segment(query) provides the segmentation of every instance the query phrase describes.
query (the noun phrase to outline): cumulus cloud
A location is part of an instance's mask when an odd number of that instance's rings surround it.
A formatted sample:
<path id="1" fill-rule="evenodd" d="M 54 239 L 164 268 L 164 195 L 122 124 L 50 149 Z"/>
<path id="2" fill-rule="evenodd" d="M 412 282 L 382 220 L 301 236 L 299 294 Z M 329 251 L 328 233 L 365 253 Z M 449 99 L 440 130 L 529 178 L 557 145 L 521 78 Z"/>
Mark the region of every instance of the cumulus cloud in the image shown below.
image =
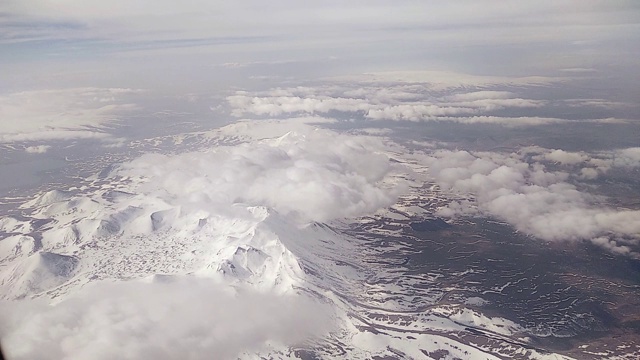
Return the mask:
<path id="1" fill-rule="evenodd" d="M 65 140 L 78 139 L 105 139 L 109 137 L 109 135 L 100 131 L 89 131 L 66 129 L 61 129 L 59 130 L 49 130 L 26 132 L 10 134 L 0 135 L 0 143 L 32 142 Z"/>
<path id="2" fill-rule="evenodd" d="M 589 157 L 584 153 L 570 152 L 558 149 L 544 155 L 544 158 L 551 161 L 558 162 L 562 164 L 578 164 L 586 161 Z"/>
<path id="3" fill-rule="evenodd" d="M 413 102 L 404 104 L 390 105 L 398 102 L 398 99 L 407 98 L 407 89 L 400 89 L 396 95 L 392 89 L 388 89 L 384 95 L 380 94 L 381 89 L 369 87 L 343 91 L 353 96 L 348 98 L 333 95 L 334 89 L 316 88 L 274 89 L 258 96 L 242 91 L 228 97 L 227 101 L 232 108 L 232 113 L 235 117 L 247 114 L 276 116 L 284 114 L 299 113 L 326 113 L 332 111 L 348 112 L 352 113 L 363 112 L 367 118 L 376 119 L 405 120 L 417 120 L 427 117 L 453 115 L 464 113 L 473 113 L 476 109 L 450 107 L 446 108 L 433 104 L 417 103 Z M 413 94 L 413 98 L 421 95 Z"/>
<path id="4" fill-rule="evenodd" d="M 429 172 L 443 189 L 470 196 L 467 200 L 453 202 L 438 212 L 445 216 L 485 214 L 496 217 L 511 224 L 519 230 L 545 240 L 567 240 L 592 239 L 605 236 L 616 235 L 634 237 L 640 236 L 640 210 L 618 210 L 596 205 L 599 199 L 586 193 L 581 192 L 573 185 L 568 182 L 569 174 L 561 171 L 549 171 L 540 163 L 527 163 L 517 154 L 506 155 L 497 153 L 471 153 L 464 151 L 437 151 L 425 159 L 429 167 Z"/>
<path id="5" fill-rule="evenodd" d="M 434 78 L 414 78 L 412 83 L 405 83 L 397 79 L 387 82 L 382 79 L 349 83 L 338 77 L 315 87 L 278 88 L 255 92 L 239 91 L 226 98 L 233 115 L 239 117 L 249 114 L 260 116 L 290 116 L 294 114 L 326 114 L 330 112 L 344 112 L 352 117 L 373 120 L 456 122 L 466 124 L 484 123 L 511 126 L 532 126 L 564 122 L 569 120 L 544 116 L 508 116 L 503 112 L 526 108 L 536 109 L 547 105 L 547 101 L 543 100 L 522 98 L 510 91 L 484 89 L 488 87 L 507 84 L 512 81 L 516 84 L 522 83 L 526 86 L 537 86 L 535 81 L 516 78 L 504 78 L 494 79 L 463 74 L 430 72 Z M 622 120 L 605 118 L 599 119 L 573 120 L 591 122 L 609 122 Z M 506 84 L 498 84 L 502 80 Z"/>
<path id="6" fill-rule="evenodd" d="M 599 171 L 593 168 L 582 168 L 580 171 L 580 176 L 582 179 L 591 180 L 596 179 L 599 175 Z"/>
<path id="7" fill-rule="evenodd" d="M 103 138 L 108 136 L 104 131 L 104 126 L 108 123 L 117 120 L 119 114 L 136 109 L 135 105 L 123 101 L 123 96 L 137 91 L 132 89 L 104 88 L 75 88 L 69 89 L 27 91 L 0 96 L 0 118 L 4 122 L 0 130 L 0 143 L 52 140 Z"/>
<path id="8" fill-rule="evenodd" d="M 369 105 L 366 101 L 358 99 L 321 97 L 315 98 L 303 98 L 295 96 L 253 97 L 242 95 L 234 95 L 227 98 L 228 102 L 234 109 L 232 114 L 236 116 L 241 116 L 246 113 L 274 116 L 289 113 L 303 112 L 308 113 L 325 113 L 331 111 L 340 111 L 351 112 L 368 109 Z"/>
<path id="9" fill-rule="evenodd" d="M 591 240 L 592 243 L 605 249 L 615 254 L 630 256 L 636 258 L 640 258 L 640 254 L 636 252 L 632 251 L 630 247 L 625 245 L 619 244 L 619 241 L 616 241 L 607 237 L 598 237 Z M 634 242 L 637 244 L 637 241 Z"/>
<path id="10" fill-rule="evenodd" d="M 526 147 L 523 151 L 533 155 L 532 159 L 543 162 L 546 161 L 561 165 L 570 166 L 580 165 L 581 167 L 578 176 L 583 179 L 595 179 L 615 167 L 622 168 L 633 168 L 640 167 L 640 148 L 635 147 L 599 152 L 590 153 L 584 152 L 572 152 L 559 149 L 546 149 L 538 147 Z"/>
<path id="11" fill-rule="evenodd" d="M 488 116 L 472 116 L 470 117 L 444 117 L 435 119 L 439 121 L 448 121 L 466 124 L 497 124 L 516 127 L 519 126 L 533 126 L 551 124 L 564 122 L 565 120 L 557 118 L 539 117 L 530 117 L 526 116 L 518 117 Z"/>
<path id="12" fill-rule="evenodd" d="M 389 106 L 378 109 L 372 109 L 367 112 L 366 117 L 375 120 L 403 120 L 418 121 L 431 119 L 442 118 L 453 115 L 475 113 L 476 110 L 463 107 L 444 107 L 436 105 L 428 105 L 420 104 L 416 105 L 412 104 L 402 104 L 404 105 Z"/>
<path id="13" fill-rule="evenodd" d="M 30 146 L 25 148 L 25 151 L 28 153 L 32 153 L 36 154 L 41 153 L 45 153 L 52 147 L 48 145 L 39 145 L 37 146 Z"/>
<path id="14" fill-rule="evenodd" d="M 479 110 L 488 111 L 499 110 L 509 108 L 534 108 L 543 106 L 547 103 L 541 100 L 537 100 L 518 98 L 513 92 L 503 91 L 482 90 L 473 92 L 457 94 L 443 98 L 443 103 L 447 105 L 446 101 L 450 101 L 452 105 L 478 109 Z"/>
<path id="15" fill-rule="evenodd" d="M 387 157 L 379 152 L 385 146 L 374 138 L 341 135 L 327 130 L 315 129 L 309 126 L 300 126 L 297 131 L 287 133 L 276 139 L 256 141 L 229 147 L 218 147 L 207 152 L 194 152 L 171 156 L 148 154 L 123 166 L 118 174 L 143 179 L 139 191 L 162 194 L 163 198 L 179 199 L 186 204 L 203 202 L 209 206 L 239 202 L 251 205 L 263 205 L 271 207 L 280 212 L 301 214 L 308 219 L 322 221 L 337 218 L 363 215 L 394 203 L 399 190 L 383 181 L 394 170 Z M 229 129 L 232 133 L 237 125 L 232 125 Z M 251 127 L 261 127 L 257 123 Z"/>
<path id="16" fill-rule="evenodd" d="M 175 278 L 168 282 L 143 283 L 139 282 L 113 283 L 98 283 L 84 289 L 79 293 L 56 304 L 49 305 L 43 301 L 4 302 L 0 304 L 1 328 L 5 355 L 12 359 L 207 359 L 214 357 L 220 359 L 234 359 L 243 354 L 249 354 L 274 347 L 296 346 L 332 330 L 331 309 L 306 297 L 295 295 L 286 296 L 255 292 L 248 289 L 232 290 L 223 288 L 206 279 Z"/>
<path id="17" fill-rule="evenodd" d="M 612 154 L 612 161 L 613 165 L 617 166 L 630 167 L 640 167 L 640 147 L 629 148 L 623 149 L 616 151 Z"/>
<path id="18" fill-rule="evenodd" d="M 592 169 L 598 171 L 598 173 L 605 173 L 614 168 L 636 168 L 640 167 L 640 147 L 635 147 L 631 148 L 619 149 L 613 151 L 603 152 L 591 155 L 587 162 L 588 168 L 586 169 Z M 591 171 L 587 170 L 585 171 L 592 173 Z"/>

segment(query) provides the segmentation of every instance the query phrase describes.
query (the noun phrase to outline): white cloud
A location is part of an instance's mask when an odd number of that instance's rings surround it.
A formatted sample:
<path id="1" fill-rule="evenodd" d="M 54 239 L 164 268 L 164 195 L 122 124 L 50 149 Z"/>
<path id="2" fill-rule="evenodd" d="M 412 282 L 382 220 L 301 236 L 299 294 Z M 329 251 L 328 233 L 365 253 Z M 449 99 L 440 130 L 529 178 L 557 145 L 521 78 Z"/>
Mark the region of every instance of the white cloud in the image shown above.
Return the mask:
<path id="1" fill-rule="evenodd" d="M 30 146 L 25 148 L 25 150 L 27 153 L 31 153 L 38 154 L 45 153 L 52 147 L 48 145 L 39 145 L 37 146 Z"/>
<path id="2" fill-rule="evenodd" d="M 418 121 L 450 116 L 455 115 L 475 113 L 476 110 L 462 107 L 443 107 L 435 105 L 427 105 L 421 104 L 417 105 L 403 104 L 405 105 L 400 105 L 385 107 L 381 109 L 372 109 L 367 112 L 366 117 L 375 120 L 401 120 Z"/>
<path id="3" fill-rule="evenodd" d="M 546 149 L 538 147 L 529 147 L 522 150 L 533 155 L 533 160 L 540 161 L 550 161 L 560 165 L 581 165 L 582 167 L 578 176 L 580 178 L 590 180 L 594 179 L 607 172 L 613 167 L 632 168 L 640 167 L 640 148 L 635 147 L 594 153 L 565 151 L 560 149 Z"/>
<path id="4" fill-rule="evenodd" d="M 640 147 L 633 147 L 635 148 L 630 148 L 619 150 L 613 153 L 612 160 L 613 165 L 617 166 L 630 167 L 640 167 Z"/>
<path id="5" fill-rule="evenodd" d="M 636 258 L 640 258 L 640 254 L 636 252 L 632 251 L 630 247 L 625 245 L 620 245 L 618 242 L 607 237 L 599 237 L 591 240 L 592 243 L 605 249 L 613 253 L 621 255 L 630 256 Z"/>
<path id="6" fill-rule="evenodd" d="M 432 90 L 440 90 L 454 89 L 459 90 L 469 88 L 482 88 L 490 86 L 502 86 L 506 85 L 525 86 L 545 86 L 566 81 L 566 78 L 560 77 L 529 76 L 525 77 L 494 76 L 475 75 L 449 71 L 387 71 L 385 72 L 371 72 L 358 75 L 338 76 L 327 79 L 341 83 L 384 84 L 428 84 L 428 88 Z M 496 98 L 498 92 L 487 90 L 478 90 L 471 93 L 475 96 L 489 96 L 484 98 Z M 500 94 L 504 96 L 506 93 Z"/>
<path id="7" fill-rule="evenodd" d="M 136 109 L 135 105 L 124 103 L 121 98 L 126 94 L 135 92 L 135 90 L 125 89 L 76 88 L 72 89 L 27 91 L 0 96 L 0 118 L 4 122 L 0 130 L 0 142 L 7 143 L 13 142 L 97 138 L 103 138 L 109 136 L 103 131 L 105 125 L 118 119 L 118 114 Z"/>
<path id="8" fill-rule="evenodd" d="M 212 355 L 220 359 L 233 359 L 244 353 L 258 352 L 264 349 L 294 346 L 324 334 L 332 328 L 332 314 L 329 308 L 299 295 L 283 296 L 243 289 L 235 293 L 206 279 L 174 278 L 171 282 L 149 283 L 134 282 L 116 283 L 100 283 L 84 288 L 81 292 L 54 305 L 49 305 L 42 301 L 5 302 L 0 305 L 1 326 L 4 354 L 11 359 L 203 359 L 210 359 Z"/>
<path id="9" fill-rule="evenodd" d="M 485 122 L 492 123 L 506 123 L 512 125 L 525 125 L 547 123 L 548 119 L 534 118 L 504 118 L 484 116 L 483 113 L 507 108 L 538 107 L 545 103 L 541 101 L 517 98 L 512 93 L 503 91 L 486 91 L 464 92 L 442 97 L 434 97 L 424 92 L 433 84 L 431 80 L 419 85 L 409 85 L 398 83 L 352 88 L 338 83 L 315 88 L 303 87 L 285 89 L 279 88 L 256 93 L 240 91 L 226 99 L 232 108 L 232 114 L 236 116 L 247 114 L 275 116 L 296 113 L 326 113 L 333 111 L 363 114 L 367 118 L 373 120 L 438 121 L 453 121 L 467 123 Z M 458 78 L 465 78 L 465 76 L 458 74 Z"/>
<path id="10" fill-rule="evenodd" d="M 454 103 L 454 105 L 480 109 L 480 110 L 489 111 L 499 110 L 509 108 L 533 108 L 545 106 L 545 101 L 527 99 L 517 98 L 496 99 L 492 98 L 488 98 L 486 99 L 478 99 L 470 101 L 463 101 Z"/>
<path id="11" fill-rule="evenodd" d="M 596 179 L 599 175 L 599 171 L 593 168 L 582 168 L 580 172 L 580 176 L 582 179 L 591 180 Z"/>
<path id="12" fill-rule="evenodd" d="M 139 190 L 146 193 L 169 194 L 171 198 L 187 203 L 204 202 L 210 206 L 240 202 L 252 205 L 266 205 L 284 213 L 298 213 L 306 218 L 320 221 L 337 218 L 363 215 L 394 203 L 398 194 L 396 189 L 384 184 L 384 180 L 394 170 L 388 158 L 379 152 L 385 147 L 381 142 L 372 138 L 343 135 L 302 125 L 294 132 L 289 132 L 274 140 L 266 140 L 230 147 L 219 147 L 207 152 L 194 152 L 171 156 L 149 154 L 124 165 L 120 171 L 121 175 L 142 178 L 144 183 Z M 250 123 L 253 130 L 259 133 L 261 128 L 272 127 L 270 123 Z M 232 134 L 239 125 L 234 124 L 228 128 Z"/>
<path id="13" fill-rule="evenodd" d="M 588 160 L 590 158 L 586 154 L 582 153 L 562 151 L 564 150 L 554 150 L 544 155 L 544 158 L 551 161 L 558 162 L 562 164 L 577 164 L 582 163 Z"/>
<path id="14" fill-rule="evenodd" d="M 542 164 L 525 162 L 516 154 L 506 155 L 495 153 L 471 153 L 463 151 L 437 151 L 425 160 L 429 167 L 429 172 L 443 189 L 472 196 L 471 200 L 454 202 L 440 210 L 440 214 L 448 216 L 482 213 L 496 217 L 509 223 L 519 230 L 545 240 L 569 240 L 590 239 L 611 234 L 634 237 L 640 236 L 640 210 L 618 210 L 595 205 L 597 199 L 589 194 L 581 192 L 573 185 L 567 182 L 569 173 L 547 171 Z"/>
<path id="15" fill-rule="evenodd" d="M 325 113 L 331 111 L 342 111 L 351 112 L 369 109 L 370 105 L 366 101 L 358 99 L 321 97 L 317 98 L 303 98 L 295 96 L 253 97 L 241 95 L 234 95 L 227 98 L 228 102 L 235 110 L 231 113 L 238 117 L 245 113 L 250 113 L 258 115 L 263 115 L 276 116 L 285 113 L 294 113 L 298 112 L 315 113 Z"/>
<path id="16" fill-rule="evenodd" d="M 352 84 L 341 78 L 333 78 L 316 87 L 278 88 L 256 92 L 238 91 L 226 99 L 231 108 L 232 115 L 239 117 L 248 114 L 259 116 L 287 116 L 293 114 L 324 114 L 334 111 L 347 113 L 354 117 L 375 120 L 456 122 L 467 124 L 498 124 L 508 126 L 533 126 L 571 121 L 567 119 L 536 116 L 503 116 L 497 111 L 527 108 L 535 109 L 547 105 L 547 101 L 522 98 L 510 91 L 480 90 L 487 87 L 502 84 L 536 86 L 550 83 L 561 79 L 516 78 L 500 77 L 496 78 L 444 72 L 428 72 L 429 76 L 414 78 L 411 83 L 405 83 L 402 78 L 397 78 L 385 73 L 389 79 L 375 77 L 366 81 L 355 77 Z M 600 123 L 625 122 L 622 120 L 606 118 L 602 119 L 570 120 L 575 121 Z M 447 94 L 441 94 L 444 88 Z"/>

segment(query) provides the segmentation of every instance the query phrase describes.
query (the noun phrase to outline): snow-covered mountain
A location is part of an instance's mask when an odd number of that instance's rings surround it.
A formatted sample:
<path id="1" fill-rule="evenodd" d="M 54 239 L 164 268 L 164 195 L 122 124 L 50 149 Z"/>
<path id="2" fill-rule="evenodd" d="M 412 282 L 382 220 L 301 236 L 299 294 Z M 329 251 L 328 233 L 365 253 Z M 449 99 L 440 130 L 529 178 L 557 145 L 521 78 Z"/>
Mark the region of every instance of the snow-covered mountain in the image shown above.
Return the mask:
<path id="1" fill-rule="evenodd" d="M 386 262 L 367 237 L 354 235 L 351 225 L 367 214 L 394 220 L 425 209 L 412 205 L 411 186 L 422 186 L 415 164 L 388 160 L 399 153 L 377 138 L 334 133 L 304 124 L 265 123 L 248 125 L 241 123 L 207 133 L 191 135 L 201 140 L 196 148 L 177 154 L 146 154 L 69 188 L 50 189 L 21 204 L 21 216 L 5 217 L 0 222 L 3 238 L 0 242 L 0 294 L 5 300 L 2 311 L 6 352 L 15 359 L 48 358 L 52 353 L 58 358 L 254 358 L 261 355 L 270 358 L 477 358 L 496 359 L 508 356 L 540 358 L 560 358 L 540 353 L 519 336 L 527 331 L 515 322 L 478 313 L 478 307 L 442 303 L 417 290 L 425 275 L 399 276 L 400 263 Z M 485 300 L 471 297 L 466 303 L 479 305 Z M 390 247 L 402 251 L 401 243 Z"/>

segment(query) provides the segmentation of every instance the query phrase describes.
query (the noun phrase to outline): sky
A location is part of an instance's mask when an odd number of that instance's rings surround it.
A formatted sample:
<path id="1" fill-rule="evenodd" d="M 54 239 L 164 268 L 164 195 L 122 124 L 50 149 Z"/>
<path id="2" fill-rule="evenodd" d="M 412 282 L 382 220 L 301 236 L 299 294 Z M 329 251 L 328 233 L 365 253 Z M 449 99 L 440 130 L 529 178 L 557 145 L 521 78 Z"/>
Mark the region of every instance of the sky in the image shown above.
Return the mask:
<path id="1" fill-rule="evenodd" d="M 640 5 L 634 0 L 571 0 L 526 2 L 489 0 L 431 1 L 318 1 L 300 2 L 285 0 L 269 2 L 247 1 L 240 4 L 214 1 L 113 1 L 109 2 L 70 0 L 57 1 L 7 0 L 0 3 L 0 75 L 3 79 L 0 91 L 74 86 L 128 87 L 195 91 L 227 86 L 253 76 L 290 76 L 298 78 L 356 73 L 373 70 L 421 69 L 458 71 L 467 73 L 520 75 L 616 70 L 628 75 L 637 73 L 638 39 L 640 35 Z"/>

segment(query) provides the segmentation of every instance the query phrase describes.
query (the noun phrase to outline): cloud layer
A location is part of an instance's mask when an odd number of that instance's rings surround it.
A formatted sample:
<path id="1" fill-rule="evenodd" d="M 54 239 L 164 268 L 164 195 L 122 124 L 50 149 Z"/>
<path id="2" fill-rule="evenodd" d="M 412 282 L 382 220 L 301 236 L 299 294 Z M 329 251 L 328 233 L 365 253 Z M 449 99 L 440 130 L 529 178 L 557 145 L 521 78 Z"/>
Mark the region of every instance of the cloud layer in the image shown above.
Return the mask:
<path id="1" fill-rule="evenodd" d="M 622 247 L 624 243 L 636 244 L 640 243 L 640 210 L 618 210 L 600 206 L 601 199 L 583 192 L 569 182 L 569 173 L 562 171 L 548 171 L 543 164 L 537 162 L 527 163 L 520 154 L 478 153 L 471 153 L 464 151 L 437 151 L 423 160 L 429 167 L 429 172 L 443 189 L 470 196 L 465 200 L 454 201 L 438 211 L 440 215 L 447 216 L 484 214 L 496 217 L 511 224 L 519 230 L 545 240 L 589 240 L 599 245 L 621 253 L 630 253 L 629 248 Z M 545 157 L 566 162 L 574 165 L 581 157 L 556 150 L 547 153 Z M 632 148 L 620 152 L 634 152 Z"/>
<path id="2" fill-rule="evenodd" d="M 634 12 L 638 10 L 636 5 L 625 1 L 601 1 L 587 0 L 577 5 L 571 1 L 539 1 L 535 3 L 506 6 L 497 0 L 459 1 L 454 3 L 399 1 L 353 1 L 346 4 L 334 1 L 300 3 L 289 0 L 281 0 L 267 6 L 257 0 L 241 4 L 223 4 L 192 0 L 177 4 L 167 1 L 141 1 L 134 3 L 118 0 L 108 6 L 96 1 L 66 1 L 54 6 L 45 1 L 37 0 L 21 1 L 12 0 L 3 2 L 0 11 L 16 18 L 72 24 L 81 26 L 59 28 L 49 34 L 35 25 L 20 35 L 9 30 L 4 41 L 24 41 L 35 38 L 80 37 L 100 36 L 106 38 L 122 40 L 127 37 L 134 40 L 163 40 L 181 38 L 202 38 L 213 33 L 225 36 L 243 36 L 259 34 L 276 35 L 290 33 L 292 29 L 306 29 L 310 38 L 317 38 L 322 29 L 329 35 L 335 35 L 336 30 L 350 38 L 375 24 L 377 31 L 395 29 L 407 36 L 412 29 L 419 29 L 434 43 L 439 35 L 443 37 L 440 42 L 462 41 L 480 43 L 547 41 L 555 39 L 590 38 L 617 35 L 622 30 L 614 25 L 625 24 L 637 19 Z M 7 23 L 8 29 L 13 30 L 12 23 Z M 580 30 L 590 35 L 580 34 Z"/>
<path id="3" fill-rule="evenodd" d="M 383 182 L 394 169 L 386 156 L 375 152 L 383 149 L 382 143 L 372 138 L 349 136 L 303 126 L 276 139 L 266 140 L 230 147 L 218 147 L 205 152 L 195 152 L 171 156 L 149 154 L 124 165 L 118 174 L 139 179 L 143 182 L 139 191 L 180 200 L 182 206 L 225 206 L 238 202 L 250 205 L 265 205 L 283 213 L 296 213 L 307 219 L 322 221 L 338 218 L 363 215 L 394 203 L 398 192 L 390 185 Z M 270 127 L 271 124 L 251 124 L 251 127 Z"/>
<path id="4" fill-rule="evenodd" d="M 332 329 L 330 309 L 307 298 L 257 293 L 247 289 L 239 296 L 220 286 L 203 279 L 176 278 L 170 282 L 151 283 L 131 282 L 109 284 L 103 283 L 86 288 L 74 296 L 54 305 L 48 305 L 41 301 L 6 302 L 0 304 L 0 316 L 2 320 L 3 348 L 5 355 L 12 359 L 193 359 L 234 359 L 242 354 L 301 344 Z"/>
<path id="5" fill-rule="evenodd" d="M 51 2 L 40 0 L 8 0 L 0 3 L 0 50 L 4 55 L 0 70 L 7 88 L 24 88 L 26 84 L 41 86 L 43 82 L 73 86 L 114 86 L 140 88 L 187 88 L 191 91 L 210 91 L 215 84 L 255 83 L 258 78 L 269 82 L 276 78 L 305 78 L 377 70 L 447 70 L 488 74 L 516 74 L 534 79 L 531 75 L 595 76 L 607 83 L 634 89 L 638 52 L 630 44 L 637 40 L 640 8 L 628 0 L 586 0 L 577 5 L 572 1 L 538 1 L 533 4 L 516 3 L 506 6 L 498 0 L 462 0 L 455 3 L 377 0 L 373 1 L 351 1 L 347 4 L 335 1 L 314 1 L 302 3 L 286 0 L 265 4 L 254 0 L 238 4 L 214 3 L 192 0 L 177 4 L 166 1 L 115 1 L 107 6 L 96 0 Z M 630 77 L 610 78 L 600 71 L 613 68 Z M 229 68 L 215 68 L 214 64 L 227 64 Z M 236 64 L 254 64 L 244 70 Z"/>
<path id="6" fill-rule="evenodd" d="M 528 147 L 523 150 L 533 155 L 533 159 L 537 161 L 545 161 L 566 166 L 573 167 L 577 171 L 580 178 L 588 180 L 593 180 L 606 173 L 614 167 L 630 169 L 640 167 L 640 147 L 613 150 L 604 152 L 588 153 L 583 151 L 579 152 L 574 152 L 557 149 L 545 149 L 537 147 Z"/>
<path id="7" fill-rule="evenodd" d="M 135 105 L 123 102 L 123 97 L 127 94 L 136 92 L 136 90 L 111 88 L 75 88 L 71 89 L 26 91 L 0 96 L 0 119 L 3 125 L 0 129 L 0 143 L 25 142 L 35 142 L 53 140 L 104 138 L 108 136 L 103 130 L 105 125 L 118 119 L 118 115 L 136 109 Z M 31 147 L 32 152 L 42 151 L 43 147 Z"/>
<path id="8" fill-rule="evenodd" d="M 279 117 L 303 114 L 322 114 L 343 113 L 350 118 L 383 121 L 406 121 L 419 122 L 423 121 L 454 122 L 468 124 L 499 124 L 509 126 L 531 126 L 567 122 L 567 119 L 548 117 L 548 110 L 553 101 L 525 98 L 512 91 L 504 91 L 505 88 L 533 88 L 541 86 L 549 86 L 555 82 L 567 81 L 562 78 L 531 78 L 476 76 L 456 73 L 431 71 L 427 72 L 396 72 L 371 74 L 371 76 L 333 78 L 314 87 L 278 88 L 255 92 L 239 91 L 227 98 L 232 114 L 238 117 L 249 115 Z M 572 120 L 579 121 L 611 123 L 624 121 L 610 118 Z"/>

